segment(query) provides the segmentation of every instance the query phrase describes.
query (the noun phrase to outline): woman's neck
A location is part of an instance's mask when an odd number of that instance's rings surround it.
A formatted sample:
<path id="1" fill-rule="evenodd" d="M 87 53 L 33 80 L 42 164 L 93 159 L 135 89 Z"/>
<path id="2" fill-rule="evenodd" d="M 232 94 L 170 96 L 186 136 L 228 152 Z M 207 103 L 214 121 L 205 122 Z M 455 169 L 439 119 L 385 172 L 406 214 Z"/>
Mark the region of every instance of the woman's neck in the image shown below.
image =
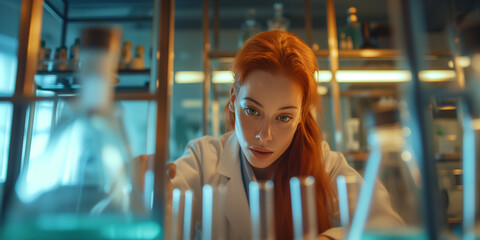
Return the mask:
<path id="1" fill-rule="evenodd" d="M 277 161 L 265 168 L 257 168 L 252 165 L 249 163 L 255 176 L 257 180 L 261 181 L 265 181 L 270 179 L 272 176 L 275 170 L 277 163 Z"/>

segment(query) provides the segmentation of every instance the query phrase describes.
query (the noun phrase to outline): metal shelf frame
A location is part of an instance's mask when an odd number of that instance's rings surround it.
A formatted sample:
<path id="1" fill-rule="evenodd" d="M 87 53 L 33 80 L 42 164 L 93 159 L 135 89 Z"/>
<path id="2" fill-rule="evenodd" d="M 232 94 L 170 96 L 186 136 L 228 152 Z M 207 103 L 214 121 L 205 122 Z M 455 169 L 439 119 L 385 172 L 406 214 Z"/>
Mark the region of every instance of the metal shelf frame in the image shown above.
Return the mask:
<path id="1" fill-rule="evenodd" d="M 0 212 L 1 216 L 0 223 L 4 223 L 6 212 L 10 203 L 10 199 L 13 194 L 15 184 L 20 172 L 24 155 L 23 150 L 31 136 L 31 132 L 26 137 L 27 141 L 24 140 L 25 133 L 29 131 L 26 123 L 32 124 L 27 117 L 33 115 L 35 103 L 41 101 L 55 101 L 61 98 L 67 99 L 72 98 L 72 94 L 50 97 L 38 97 L 35 93 L 36 87 L 34 81 L 34 76 L 37 72 L 38 53 L 40 45 L 40 38 L 42 27 L 43 10 L 48 11 L 57 17 L 62 23 L 61 41 L 63 46 L 65 42 L 67 24 L 78 19 L 68 19 L 69 0 L 63 0 L 65 7 L 63 14 L 51 4 L 49 0 L 22 0 L 20 18 L 20 25 L 18 43 L 18 63 L 15 90 L 14 95 L 10 97 L 0 97 L 0 102 L 10 102 L 13 106 L 13 111 L 6 181 L 4 185 Z M 155 220 L 163 227 L 164 193 L 166 179 L 165 166 L 169 159 L 168 145 L 169 141 L 170 113 L 173 79 L 174 12 L 175 8 L 174 0 L 152 0 L 153 6 L 153 17 L 143 18 L 112 18 L 108 21 L 152 21 L 152 49 L 151 70 L 139 71 L 120 71 L 119 74 L 147 74 L 151 77 L 147 87 L 141 91 L 128 92 L 122 92 L 115 95 L 115 100 L 129 100 L 156 101 L 156 131 L 154 177 L 154 194 L 152 214 Z M 41 72 L 38 74 L 72 74 L 74 71 L 56 72 Z M 90 20 L 82 19 L 82 21 L 90 22 Z"/>

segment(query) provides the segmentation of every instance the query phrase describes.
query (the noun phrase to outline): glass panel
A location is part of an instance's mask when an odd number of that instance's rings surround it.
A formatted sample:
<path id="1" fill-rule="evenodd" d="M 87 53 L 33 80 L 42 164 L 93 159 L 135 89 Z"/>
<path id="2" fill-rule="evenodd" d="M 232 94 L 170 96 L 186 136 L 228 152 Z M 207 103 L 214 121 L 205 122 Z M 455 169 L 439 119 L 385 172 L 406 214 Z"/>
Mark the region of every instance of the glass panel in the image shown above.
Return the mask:
<path id="1" fill-rule="evenodd" d="M 31 143 L 26 142 L 26 150 L 25 155 L 28 162 L 31 159 L 36 159 L 43 153 L 51 133 L 52 127 L 52 118 L 54 110 L 53 107 L 54 103 L 50 101 L 40 101 L 36 102 L 34 108 L 30 107 L 29 116 L 33 114 L 29 120 L 27 117 L 26 130 L 26 138 L 27 142 L 30 129 L 28 125 L 33 124 L 31 128 Z M 34 122 L 30 123 L 31 119 Z"/>
<path id="2" fill-rule="evenodd" d="M 17 48 L 18 44 L 17 42 L 19 25 L 20 15 L 20 1 L 0 1 L 0 74 L 0 96 L 12 96 L 14 91 L 17 65 Z"/>
<path id="3" fill-rule="evenodd" d="M 10 144 L 11 125 L 13 108 L 12 104 L 6 103 L 0 103 L 0 116 L 2 116 L 0 119 L 0 183 L 5 182 L 6 176 L 7 166 L 8 160 L 8 156 Z"/>
<path id="4" fill-rule="evenodd" d="M 174 56 L 175 54 L 174 69 L 174 79 L 170 121 L 170 158 L 172 161 L 178 158 L 184 153 L 186 144 L 190 141 L 203 135 L 202 129 L 203 119 L 203 62 L 202 58 L 203 40 L 201 21 L 203 10 L 201 1 L 187 2 L 176 1 L 175 14 L 176 17 L 175 28 Z"/>
<path id="5" fill-rule="evenodd" d="M 130 145 L 130 149 L 132 157 L 148 153 L 154 153 L 155 135 L 155 103 L 146 101 L 121 101 L 116 104 L 117 111 L 121 114 L 126 132 L 127 139 Z M 52 125 L 57 123 L 63 116 L 67 116 L 72 110 L 72 103 L 60 99 L 57 103 L 50 101 L 40 101 L 35 104 L 32 129 L 31 143 L 26 143 L 29 148 L 29 159 L 36 159 L 44 151 L 52 130 Z M 55 122 L 51 121 L 55 115 Z M 28 130 L 28 121 L 27 128 Z"/>
<path id="6" fill-rule="evenodd" d="M 122 112 L 123 124 L 126 131 L 128 143 L 129 143 L 132 157 L 147 153 L 150 154 L 154 153 L 155 135 L 155 121 L 156 115 L 154 110 L 156 106 L 155 102 L 141 101 L 122 101 L 117 103 L 117 109 Z"/>

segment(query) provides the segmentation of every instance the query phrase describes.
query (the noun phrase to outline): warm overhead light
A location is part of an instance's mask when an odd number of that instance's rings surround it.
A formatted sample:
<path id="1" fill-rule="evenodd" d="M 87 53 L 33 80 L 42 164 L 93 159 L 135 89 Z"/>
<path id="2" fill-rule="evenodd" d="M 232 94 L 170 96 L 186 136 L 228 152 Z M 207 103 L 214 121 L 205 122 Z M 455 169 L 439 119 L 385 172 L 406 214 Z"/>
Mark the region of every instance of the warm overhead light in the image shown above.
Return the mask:
<path id="1" fill-rule="evenodd" d="M 472 128 L 475 130 L 480 130 L 480 119 L 478 118 L 474 119 L 472 121 Z"/>
<path id="2" fill-rule="evenodd" d="M 447 111 L 452 110 L 456 110 L 456 106 L 442 106 L 444 107 L 439 107 L 438 110 Z"/>
<path id="3" fill-rule="evenodd" d="M 200 99 L 185 99 L 181 101 L 181 104 L 182 108 L 188 109 L 201 108 L 203 104 L 202 100 Z"/>
<path id="4" fill-rule="evenodd" d="M 480 73 L 480 53 L 475 53 L 474 55 L 473 53 L 472 60 L 472 65 L 473 69 L 477 72 L 475 73 L 478 74 Z"/>
<path id="5" fill-rule="evenodd" d="M 213 74 L 212 82 L 215 83 L 233 83 L 234 81 L 233 72 L 231 71 L 214 71 Z"/>
<path id="6" fill-rule="evenodd" d="M 199 83 L 203 82 L 204 77 L 204 73 L 200 71 L 180 71 L 175 74 L 175 83 L 181 84 L 192 83 Z"/>
<path id="7" fill-rule="evenodd" d="M 326 95 L 328 92 L 328 88 L 324 86 L 317 86 L 317 91 L 319 95 Z"/>
<path id="8" fill-rule="evenodd" d="M 409 71 L 401 70 L 341 70 L 336 73 L 336 80 L 339 82 L 404 82 L 410 80 L 410 75 Z"/>
<path id="9" fill-rule="evenodd" d="M 204 72 L 200 71 L 180 71 L 175 74 L 175 83 L 179 84 L 198 83 L 202 83 L 204 79 Z M 230 71 L 214 71 L 213 73 L 212 82 L 215 83 L 233 83 L 233 73 Z"/>
<path id="10" fill-rule="evenodd" d="M 339 70 L 336 74 L 336 81 L 342 83 L 377 82 L 405 82 L 411 80 L 410 72 L 406 70 Z M 419 76 L 421 81 L 430 82 L 447 81 L 455 78 L 455 72 L 452 70 L 427 70 L 425 71 L 420 71 Z M 199 83 L 203 82 L 204 74 L 202 71 L 180 71 L 175 74 L 175 83 L 179 84 L 194 83 Z M 212 82 L 217 84 L 226 83 L 233 83 L 234 79 L 232 71 L 213 71 L 212 78 Z M 329 82 L 332 78 L 332 73 L 328 70 L 322 70 L 315 73 L 315 78 L 317 82 Z"/>
<path id="11" fill-rule="evenodd" d="M 419 76 L 419 77 L 421 81 L 430 82 L 447 81 L 455 78 L 455 72 L 452 70 L 427 70 L 423 71 L 420 71 Z"/>
<path id="12" fill-rule="evenodd" d="M 471 60 L 469 56 L 460 56 L 455 58 L 456 60 L 456 62 L 460 67 L 465 68 L 471 65 Z M 454 65 L 452 60 L 451 59 L 448 63 L 448 65 L 450 68 L 454 68 Z"/>
<path id="13" fill-rule="evenodd" d="M 363 57 L 378 57 L 382 54 L 380 52 L 375 50 L 365 49 L 366 50 L 361 50 L 360 52 L 360 56 Z"/>
<path id="14" fill-rule="evenodd" d="M 315 76 L 315 78 L 317 82 L 327 82 L 331 81 L 332 75 L 330 71 L 326 70 L 322 70 L 320 71 L 316 71 Z"/>

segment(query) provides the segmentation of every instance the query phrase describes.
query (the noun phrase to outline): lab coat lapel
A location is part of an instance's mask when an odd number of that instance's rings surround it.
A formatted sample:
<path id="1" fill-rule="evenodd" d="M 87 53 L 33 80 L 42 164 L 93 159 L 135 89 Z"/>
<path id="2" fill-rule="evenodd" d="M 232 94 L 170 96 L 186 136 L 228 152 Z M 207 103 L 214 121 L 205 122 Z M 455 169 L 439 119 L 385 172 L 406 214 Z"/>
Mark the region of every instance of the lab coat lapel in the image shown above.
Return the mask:
<path id="1" fill-rule="evenodd" d="M 225 145 L 219 160 L 219 164 L 217 168 L 218 173 L 228 178 L 226 185 L 227 189 L 226 196 L 226 204 L 225 215 L 229 223 L 229 231 L 231 235 L 229 238 L 234 239 L 250 239 L 251 234 L 250 217 L 249 207 L 244 189 L 242 177 L 240 169 L 239 146 L 235 133 L 233 133 L 228 139 Z"/>

